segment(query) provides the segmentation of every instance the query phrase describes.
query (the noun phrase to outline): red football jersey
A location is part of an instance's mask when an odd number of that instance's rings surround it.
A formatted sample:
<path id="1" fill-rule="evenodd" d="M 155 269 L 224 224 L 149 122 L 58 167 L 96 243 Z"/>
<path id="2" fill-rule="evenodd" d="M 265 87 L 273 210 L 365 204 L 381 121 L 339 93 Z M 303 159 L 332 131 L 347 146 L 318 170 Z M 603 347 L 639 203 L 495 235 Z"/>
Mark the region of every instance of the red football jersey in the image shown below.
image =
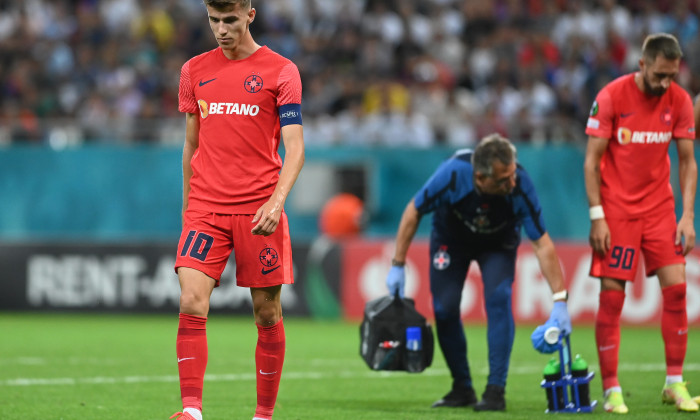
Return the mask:
<path id="1" fill-rule="evenodd" d="M 182 66 L 179 90 L 179 111 L 199 114 L 199 146 L 191 160 L 193 174 L 190 180 L 189 209 L 226 214 L 253 214 L 271 195 L 278 180 L 282 164 L 278 151 L 280 140 L 280 110 L 291 105 L 296 105 L 291 112 L 300 119 L 300 110 L 302 88 L 298 69 L 291 61 L 263 46 L 247 58 L 240 60 L 228 60 L 220 47 L 190 59 Z"/>
<path id="2" fill-rule="evenodd" d="M 647 95 L 638 88 L 634 80 L 634 74 L 628 74 L 611 82 L 599 92 L 593 104 L 587 124 L 586 134 L 610 140 L 601 161 L 601 200 L 607 217 L 630 218 L 657 211 L 674 211 L 674 202 L 670 178 L 670 160 L 667 152 L 672 139 L 695 139 L 695 133 L 692 102 L 688 93 L 674 82 L 664 94 L 658 97 Z"/>

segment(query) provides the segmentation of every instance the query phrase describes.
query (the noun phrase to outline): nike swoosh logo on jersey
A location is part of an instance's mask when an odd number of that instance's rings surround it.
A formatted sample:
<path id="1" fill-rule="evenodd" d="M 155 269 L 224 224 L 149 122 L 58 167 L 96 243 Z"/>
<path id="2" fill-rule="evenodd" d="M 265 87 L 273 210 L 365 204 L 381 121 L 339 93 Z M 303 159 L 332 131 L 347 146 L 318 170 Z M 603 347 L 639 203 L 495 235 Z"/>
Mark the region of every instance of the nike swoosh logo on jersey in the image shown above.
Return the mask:
<path id="1" fill-rule="evenodd" d="M 263 268 L 261 272 L 262 272 L 263 275 L 266 275 L 272 272 L 280 267 L 281 266 L 277 266 L 271 269 L 267 270 Z"/>
<path id="2" fill-rule="evenodd" d="M 201 81 L 200 79 L 199 86 L 200 87 L 201 87 L 217 79 L 215 78 L 205 81 Z"/>
<path id="3" fill-rule="evenodd" d="M 188 360 L 195 359 L 195 357 L 188 357 L 184 358 L 178 358 L 178 363 L 179 363 L 183 361 Z"/>
<path id="4" fill-rule="evenodd" d="M 620 116 L 622 118 L 626 118 L 634 114 L 634 112 L 629 112 L 631 113 L 621 113 Z"/>

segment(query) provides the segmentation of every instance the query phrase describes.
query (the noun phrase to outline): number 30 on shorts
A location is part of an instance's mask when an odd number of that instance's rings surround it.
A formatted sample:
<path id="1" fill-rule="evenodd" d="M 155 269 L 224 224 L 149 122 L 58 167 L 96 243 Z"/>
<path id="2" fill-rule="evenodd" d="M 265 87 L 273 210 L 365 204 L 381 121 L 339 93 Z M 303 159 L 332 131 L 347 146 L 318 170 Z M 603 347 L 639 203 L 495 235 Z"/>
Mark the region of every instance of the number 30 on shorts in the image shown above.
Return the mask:
<path id="1" fill-rule="evenodd" d="M 180 256 L 186 256 L 189 250 L 189 256 L 201 261 L 205 261 L 208 253 L 214 241 L 213 237 L 202 232 L 198 233 L 192 229 L 188 234 L 181 251 Z"/>
<path id="2" fill-rule="evenodd" d="M 610 255 L 612 261 L 609 265 L 609 267 L 614 268 L 621 268 L 625 270 L 630 270 L 633 265 L 635 253 L 635 248 L 626 248 L 619 246 L 614 246 L 611 251 L 611 257 Z"/>

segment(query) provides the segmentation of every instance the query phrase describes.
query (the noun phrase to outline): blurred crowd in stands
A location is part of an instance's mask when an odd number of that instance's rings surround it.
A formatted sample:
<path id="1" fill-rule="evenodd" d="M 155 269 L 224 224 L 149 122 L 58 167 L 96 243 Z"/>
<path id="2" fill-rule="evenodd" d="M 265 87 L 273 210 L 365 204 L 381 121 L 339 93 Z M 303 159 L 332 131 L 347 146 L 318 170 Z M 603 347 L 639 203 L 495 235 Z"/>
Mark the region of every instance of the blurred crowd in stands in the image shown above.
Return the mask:
<path id="1" fill-rule="evenodd" d="M 595 94 L 605 83 L 622 74 L 636 70 L 643 38 L 653 32 L 669 32 L 679 37 L 685 56 L 678 82 L 692 95 L 700 92 L 699 0 L 252 0 L 258 14 L 251 28 L 255 40 L 293 60 L 299 67 L 304 87 L 303 110 L 305 135 L 308 146 L 353 145 L 424 148 L 439 145 L 454 147 L 470 146 L 486 133 L 497 131 L 520 143 L 585 142 L 584 125 Z M 184 137 L 184 117 L 176 109 L 180 68 L 188 58 L 216 47 L 201 0 L 0 0 L 0 144 L 33 143 L 62 147 L 88 143 L 141 143 L 182 144 Z"/>

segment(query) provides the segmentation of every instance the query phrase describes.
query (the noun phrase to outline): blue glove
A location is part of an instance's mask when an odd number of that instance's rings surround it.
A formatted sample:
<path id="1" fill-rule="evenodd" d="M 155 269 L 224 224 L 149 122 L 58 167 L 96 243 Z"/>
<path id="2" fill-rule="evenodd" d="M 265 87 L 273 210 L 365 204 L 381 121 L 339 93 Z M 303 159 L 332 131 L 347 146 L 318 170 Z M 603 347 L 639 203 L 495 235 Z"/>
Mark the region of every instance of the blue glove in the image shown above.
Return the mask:
<path id="1" fill-rule="evenodd" d="M 405 280 L 405 267 L 401 266 L 392 266 L 387 276 L 386 283 L 389 293 L 393 296 L 396 294 L 397 290 L 399 295 L 402 299 L 404 296 Z"/>
<path id="2" fill-rule="evenodd" d="M 562 301 L 555 302 L 548 321 L 546 322 L 548 323 L 553 321 L 557 323 L 557 325 L 562 331 L 563 335 L 567 336 L 571 333 L 572 329 L 571 321 L 570 317 L 568 313 L 567 306 L 566 302 Z"/>
<path id="3" fill-rule="evenodd" d="M 560 347 L 558 342 L 552 344 L 547 342 L 545 339 L 545 333 L 548 329 L 553 328 L 559 329 L 557 322 L 552 320 L 548 320 L 545 324 L 538 326 L 533 332 L 531 336 L 531 340 L 534 348 L 539 352 L 548 354 L 556 351 Z"/>

